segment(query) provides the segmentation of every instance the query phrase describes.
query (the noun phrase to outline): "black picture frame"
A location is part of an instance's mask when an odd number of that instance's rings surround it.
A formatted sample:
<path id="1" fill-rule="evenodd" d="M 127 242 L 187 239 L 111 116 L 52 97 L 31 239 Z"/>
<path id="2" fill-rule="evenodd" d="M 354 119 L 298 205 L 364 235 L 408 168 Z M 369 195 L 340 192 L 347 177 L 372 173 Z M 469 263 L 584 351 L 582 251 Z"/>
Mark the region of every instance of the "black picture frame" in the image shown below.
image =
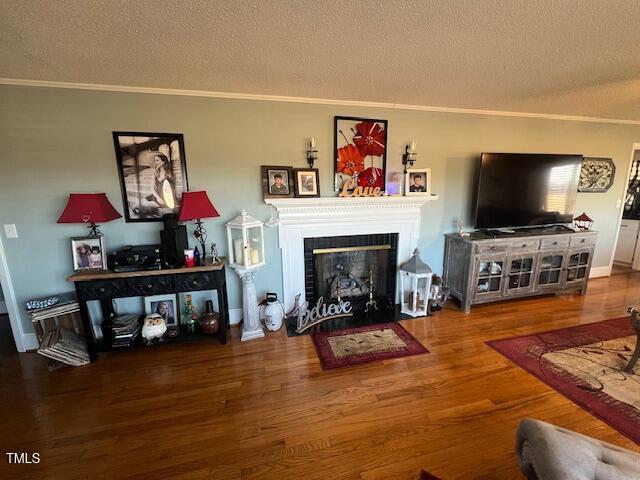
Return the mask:
<path id="1" fill-rule="evenodd" d="M 263 195 L 264 198 L 292 198 L 294 195 L 294 188 L 293 169 L 289 166 L 261 166 L 261 179 Z M 275 171 L 281 173 L 286 171 L 287 178 L 284 184 L 287 186 L 287 193 L 271 193 L 270 173 Z"/>
<path id="2" fill-rule="evenodd" d="M 183 134 L 172 133 L 112 131 L 121 188 L 125 221 L 129 223 L 146 222 L 162 222 L 164 214 L 171 213 L 178 214 L 183 193 L 188 191 L 188 182 L 184 138 Z M 163 171 L 164 179 L 161 193 L 157 188 L 157 176 L 161 167 Z M 149 182 L 149 175 L 156 176 L 155 181 Z M 158 161 L 163 162 L 163 165 L 154 165 Z M 167 165 L 171 169 L 167 176 Z"/>
<path id="3" fill-rule="evenodd" d="M 319 169 L 315 168 L 298 168 L 293 170 L 294 181 L 295 189 L 295 198 L 309 198 L 320 197 Z M 305 191 L 302 187 L 299 180 L 300 180 L 299 175 L 301 173 L 312 173 L 314 176 L 314 190 L 310 192 Z"/>
<path id="4" fill-rule="evenodd" d="M 381 166 L 382 174 L 378 184 L 369 186 L 380 186 L 381 190 L 385 191 L 386 168 L 388 133 L 388 121 L 381 119 L 375 119 L 363 117 L 341 116 L 334 116 L 334 157 L 333 161 L 334 177 L 334 188 L 336 192 L 342 191 L 343 187 L 345 173 L 339 170 L 339 145 L 343 144 L 347 145 L 350 143 L 354 145 L 353 141 L 343 137 L 344 132 L 341 133 L 340 122 L 352 122 L 355 124 L 366 122 L 383 125 L 384 150 L 382 154 L 375 157 L 381 157 Z M 364 166 L 366 170 L 366 157 L 369 155 L 364 155 Z M 354 131 L 349 131 L 351 138 Z M 376 163 L 372 159 L 372 166 Z M 349 187 L 348 192 L 354 189 Z"/>

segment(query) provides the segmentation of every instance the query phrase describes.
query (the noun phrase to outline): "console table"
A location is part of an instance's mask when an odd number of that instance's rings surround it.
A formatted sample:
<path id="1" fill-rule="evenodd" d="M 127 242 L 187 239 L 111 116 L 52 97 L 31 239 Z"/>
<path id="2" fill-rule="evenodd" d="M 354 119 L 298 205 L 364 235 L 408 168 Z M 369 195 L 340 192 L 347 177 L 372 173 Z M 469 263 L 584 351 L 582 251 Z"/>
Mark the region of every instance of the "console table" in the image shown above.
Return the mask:
<path id="1" fill-rule="evenodd" d="M 106 319 L 113 310 L 112 302 L 114 298 L 133 297 L 207 290 L 217 290 L 220 319 L 220 329 L 217 335 L 221 343 L 225 344 L 229 325 L 228 304 L 224 262 L 197 267 L 129 272 L 121 272 L 105 271 L 76 273 L 68 277 L 68 281 L 73 282 L 76 290 L 88 351 L 91 361 L 95 361 L 98 353 L 113 350 L 108 341 L 99 341 L 95 338 L 87 304 L 88 301 L 99 300 Z M 195 336 L 180 335 L 171 342 L 189 340 Z M 176 316 L 180 314 L 177 307 Z"/>
<path id="2" fill-rule="evenodd" d="M 451 294 L 461 302 L 461 310 L 468 314 L 472 305 L 502 300 L 574 290 L 579 290 L 583 295 L 586 291 L 597 235 L 595 231 L 565 231 L 537 229 L 524 232 L 494 236 L 479 232 L 463 237 L 458 234 L 446 234 L 443 280 L 450 289 Z"/>

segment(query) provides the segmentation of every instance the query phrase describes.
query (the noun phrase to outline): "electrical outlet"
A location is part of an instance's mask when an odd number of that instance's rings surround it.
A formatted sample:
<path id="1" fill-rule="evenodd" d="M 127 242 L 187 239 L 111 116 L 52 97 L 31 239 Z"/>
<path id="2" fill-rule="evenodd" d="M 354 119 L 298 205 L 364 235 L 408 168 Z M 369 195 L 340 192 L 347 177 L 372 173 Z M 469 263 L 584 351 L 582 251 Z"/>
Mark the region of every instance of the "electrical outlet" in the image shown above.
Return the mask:
<path id="1" fill-rule="evenodd" d="M 18 234 L 17 232 L 16 225 L 14 224 L 5 224 L 4 227 L 5 234 L 7 238 L 18 238 Z"/>

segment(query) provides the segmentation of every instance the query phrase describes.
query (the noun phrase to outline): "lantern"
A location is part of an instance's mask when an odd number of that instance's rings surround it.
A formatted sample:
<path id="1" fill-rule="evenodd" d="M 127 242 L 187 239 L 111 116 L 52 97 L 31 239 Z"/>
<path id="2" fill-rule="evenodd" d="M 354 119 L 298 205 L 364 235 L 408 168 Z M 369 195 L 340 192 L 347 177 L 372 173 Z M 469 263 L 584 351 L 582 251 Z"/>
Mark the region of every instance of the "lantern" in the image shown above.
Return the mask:
<path id="1" fill-rule="evenodd" d="M 416 248 L 413 253 L 412 257 L 400 267 L 401 303 L 401 313 L 415 317 L 426 316 L 428 313 L 428 305 L 433 274 L 429 266 L 422 261 L 419 256 L 419 250 Z"/>
<path id="2" fill-rule="evenodd" d="M 241 215 L 226 224 L 227 231 L 229 264 L 233 268 L 239 268 L 250 269 L 257 268 L 265 264 L 263 222 L 251 217 L 243 208 Z"/>
<path id="3" fill-rule="evenodd" d="M 575 218 L 573 220 L 576 230 L 581 230 L 586 231 L 590 230 L 593 223 L 593 220 L 587 215 L 583 212 L 582 214 Z"/>

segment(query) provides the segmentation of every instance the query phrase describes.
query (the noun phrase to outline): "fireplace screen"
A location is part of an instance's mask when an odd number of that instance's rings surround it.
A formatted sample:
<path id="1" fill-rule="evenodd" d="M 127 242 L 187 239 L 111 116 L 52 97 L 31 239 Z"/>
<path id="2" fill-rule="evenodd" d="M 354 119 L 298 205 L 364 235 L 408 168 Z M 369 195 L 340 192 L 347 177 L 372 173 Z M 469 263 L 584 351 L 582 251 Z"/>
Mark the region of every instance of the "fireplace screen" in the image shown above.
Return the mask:
<path id="1" fill-rule="evenodd" d="M 362 246 L 314 249 L 315 276 L 316 296 L 321 297 L 328 301 L 334 301 L 367 297 L 372 293 L 373 297 L 387 294 L 388 289 L 389 261 L 391 245 L 376 245 L 374 246 Z"/>

